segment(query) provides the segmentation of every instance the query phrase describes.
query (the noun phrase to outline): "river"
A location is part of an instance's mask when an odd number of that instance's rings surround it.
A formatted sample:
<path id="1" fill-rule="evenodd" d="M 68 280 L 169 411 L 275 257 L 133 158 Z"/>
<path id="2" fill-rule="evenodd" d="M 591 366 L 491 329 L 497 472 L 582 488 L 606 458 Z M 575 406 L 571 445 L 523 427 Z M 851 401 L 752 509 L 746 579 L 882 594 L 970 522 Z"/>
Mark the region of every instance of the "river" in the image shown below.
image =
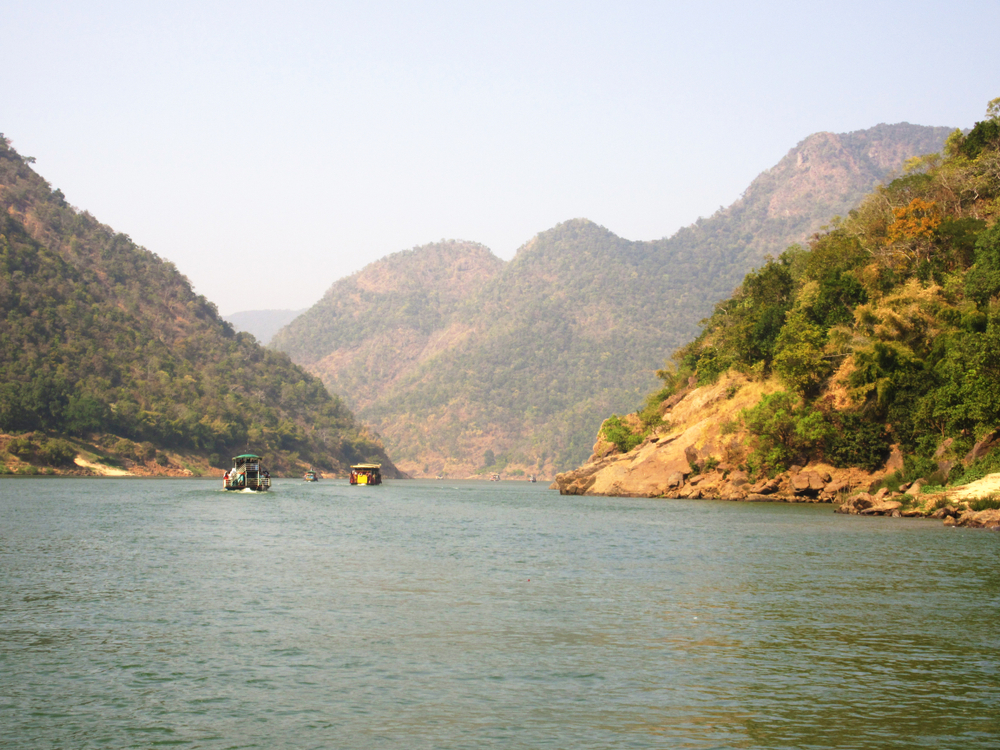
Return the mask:
<path id="1" fill-rule="evenodd" d="M 278 480 L 269 495 L 224 494 L 217 480 L 0 479 L 0 747 L 7 748 L 705 748 L 997 748 L 1000 739 L 1000 534 L 947 527 L 932 521 L 834 515 L 830 506 L 571 497 L 525 482 L 387 481 L 382 487 L 351 487 L 343 480 Z"/>

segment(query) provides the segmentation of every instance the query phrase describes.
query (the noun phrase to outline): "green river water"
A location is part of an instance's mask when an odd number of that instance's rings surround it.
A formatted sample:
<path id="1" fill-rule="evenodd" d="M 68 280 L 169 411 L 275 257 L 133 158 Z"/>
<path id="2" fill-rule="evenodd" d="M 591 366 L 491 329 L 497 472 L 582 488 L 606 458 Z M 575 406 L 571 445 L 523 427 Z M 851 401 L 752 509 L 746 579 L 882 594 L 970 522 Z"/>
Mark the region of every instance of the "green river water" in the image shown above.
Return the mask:
<path id="1" fill-rule="evenodd" d="M 7 748 L 912 748 L 1000 748 L 1000 533 L 943 527 L 939 522 L 834 515 L 830 506 L 571 497 L 525 482 L 388 481 L 380 487 L 349 487 L 345 480 L 278 481 L 269 495 L 225 494 L 216 480 L 0 479 L 0 747 Z"/>

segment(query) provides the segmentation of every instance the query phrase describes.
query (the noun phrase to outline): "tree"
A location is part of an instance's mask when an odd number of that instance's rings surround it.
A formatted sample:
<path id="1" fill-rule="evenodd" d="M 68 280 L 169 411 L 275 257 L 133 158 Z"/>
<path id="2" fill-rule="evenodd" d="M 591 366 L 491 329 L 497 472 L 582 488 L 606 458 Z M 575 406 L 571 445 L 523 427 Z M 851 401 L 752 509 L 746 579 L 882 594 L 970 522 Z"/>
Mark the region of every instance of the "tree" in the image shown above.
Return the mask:
<path id="1" fill-rule="evenodd" d="M 986 115 L 989 120 L 995 121 L 1000 120 L 1000 96 L 987 103 Z"/>
<path id="2" fill-rule="evenodd" d="M 989 229 L 980 233 L 975 248 L 975 264 L 968 272 L 965 279 L 966 292 L 977 304 L 981 308 L 985 308 L 991 299 L 1000 293 L 1000 222 Z"/>
<path id="3" fill-rule="evenodd" d="M 741 419 L 751 435 L 750 439 L 754 449 L 748 458 L 752 470 L 773 474 L 784 470 L 794 460 L 806 460 L 812 452 L 821 447 L 831 429 L 820 412 L 800 404 L 800 399 L 794 394 L 784 390 L 763 397 L 757 405 L 741 412 Z"/>
<path id="4" fill-rule="evenodd" d="M 822 385 L 833 369 L 832 362 L 825 355 L 826 334 L 821 327 L 811 322 L 805 310 L 799 309 L 790 313 L 778 337 L 774 362 L 774 370 L 786 385 L 799 395 L 809 397 L 817 395 Z"/>

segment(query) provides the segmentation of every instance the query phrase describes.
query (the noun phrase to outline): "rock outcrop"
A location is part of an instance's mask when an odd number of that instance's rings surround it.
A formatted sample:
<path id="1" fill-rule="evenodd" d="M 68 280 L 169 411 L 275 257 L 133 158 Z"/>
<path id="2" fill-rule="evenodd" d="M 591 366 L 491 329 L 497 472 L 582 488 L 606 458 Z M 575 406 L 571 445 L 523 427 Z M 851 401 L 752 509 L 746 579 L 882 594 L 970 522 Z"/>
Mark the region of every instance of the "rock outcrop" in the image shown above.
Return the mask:
<path id="1" fill-rule="evenodd" d="M 672 397 L 663 404 L 665 426 L 628 453 L 620 453 L 611 444 L 599 439 L 590 460 L 580 468 L 557 475 L 553 486 L 563 494 L 575 494 L 650 497 L 706 498 L 742 501 L 831 502 L 852 489 L 870 485 L 873 476 L 857 469 L 844 470 L 821 464 L 792 468 L 780 476 L 756 480 L 739 467 L 745 457 L 745 435 L 733 429 L 740 411 L 757 403 L 761 397 L 779 389 L 777 382 L 752 382 L 739 375 L 729 374 L 712 385 L 689 389 Z"/>
<path id="2" fill-rule="evenodd" d="M 895 447 L 882 471 L 871 473 L 855 468 L 843 469 L 820 463 L 793 467 L 776 477 L 756 478 L 740 467 L 746 455 L 745 434 L 736 429 L 739 412 L 757 403 L 761 397 L 778 389 L 774 382 L 754 382 L 730 373 L 713 385 L 690 389 L 674 396 L 662 405 L 665 425 L 630 452 L 622 453 L 604 439 L 598 439 L 590 460 L 580 468 L 557 475 L 552 487 L 567 495 L 593 495 L 727 500 L 749 502 L 801 502 L 837 504 L 836 512 L 849 515 L 935 518 L 949 525 L 1000 529 L 1000 510 L 970 511 L 969 501 L 1000 492 L 1000 473 L 970 485 L 936 494 L 925 494 L 926 479 L 899 485 L 896 491 L 883 486 L 873 492 L 867 491 L 903 465 L 901 452 Z M 988 441 L 976 445 L 982 452 Z"/>
<path id="3" fill-rule="evenodd" d="M 981 528 L 1000 529 L 1000 509 L 986 509 L 988 510 L 976 511 L 968 510 L 956 518 L 950 517 L 953 521 L 954 525 L 976 528 Z"/>

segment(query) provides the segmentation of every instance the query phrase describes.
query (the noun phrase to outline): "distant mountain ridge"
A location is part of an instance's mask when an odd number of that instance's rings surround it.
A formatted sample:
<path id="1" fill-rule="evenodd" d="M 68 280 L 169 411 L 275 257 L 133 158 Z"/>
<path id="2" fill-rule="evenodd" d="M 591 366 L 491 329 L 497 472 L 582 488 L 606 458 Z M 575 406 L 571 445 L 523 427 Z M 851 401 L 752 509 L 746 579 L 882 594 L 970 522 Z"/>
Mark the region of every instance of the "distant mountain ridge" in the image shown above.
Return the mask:
<path id="1" fill-rule="evenodd" d="M 308 309 L 308 307 L 296 310 L 277 309 L 240 311 L 222 317 L 238 331 L 244 331 L 253 335 L 261 345 L 267 345 L 278 331 Z"/>
<path id="2" fill-rule="evenodd" d="M 384 258 L 350 277 L 336 282 L 322 300 L 276 335 L 271 344 L 317 375 L 380 431 L 399 466 L 412 475 L 463 474 L 492 469 L 549 475 L 582 462 L 587 457 L 598 426 L 609 413 L 629 411 L 656 385 L 654 374 L 671 352 L 693 336 L 698 324 L 766 256 L 808 238 L 836 214 L 845 214 L 867 193 L 911 157 L 939 150 L 951 129 L 916 126 L 903 123 L 844 134 L 818 133 L 804 140 L 771 169 L 756 178 L 737 202 L 665 239 L 649 242 L 630 242 L 582 218 L 565 222 L 534 237 L 506 264 L 479 244 L 459 242 L 428 245 Z"/>

